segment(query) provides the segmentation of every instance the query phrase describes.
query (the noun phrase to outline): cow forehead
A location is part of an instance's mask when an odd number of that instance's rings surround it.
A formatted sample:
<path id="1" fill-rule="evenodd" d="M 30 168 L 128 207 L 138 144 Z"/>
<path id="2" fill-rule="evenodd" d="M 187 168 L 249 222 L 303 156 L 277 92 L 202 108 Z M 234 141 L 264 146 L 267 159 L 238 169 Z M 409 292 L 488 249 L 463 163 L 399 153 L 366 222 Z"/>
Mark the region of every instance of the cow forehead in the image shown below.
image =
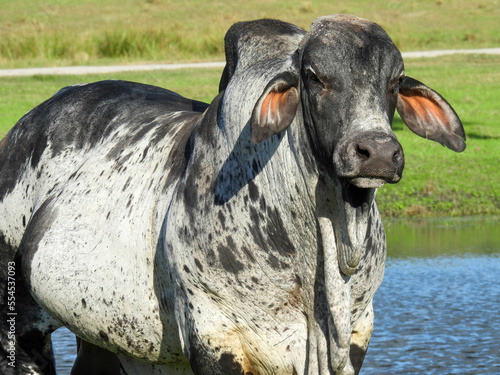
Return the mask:
<path id="1" fill-rule="evenodd" d="M 401 71 L 403 64 L 401 54 L 387 33 L 376 23 L 351 15 L 335 15 L 318 18 L 313 22 L 310 29 L 300 43 L 299 50 L 302 56 L 302 62 L 306 64 L 312 61 L 315 65 L 334 66 L 345 65 L 350 61 L 361 61 L 367 68 L 371 67 L 377 69 L 380 64 L 392 68 L 396 67 Z"/>
<path id="2" fill-rule="evenodd" d="M 378 26 L 377 24 L 369 20 L 362 18 L 349 14 L 333 14 L 335 15 L 323 16 L 318 18 L 313 21 L 311 25 L 311 30 L 324 26 L 331 26 L 332 24 L 343 25 L 343 27 L 350 27 L 360 29 L 365 29 L 374 26 Z"/>
<path id="3" fill-rule="evenodd" d="M 340 15 L 325 16 L 314 20 L 307 34 L 311 37 L 319 38 L 328 44 L 329 41 L 338 39 L 356 43 L 361 43 L 364 41 L 360 38 L 365 38 L 368 36 L 382 40 L 386 40 L 392 44 L 392 41 L 384 29 L 377 24 L 371 21 L 351 15 L 338 14 Z"/>

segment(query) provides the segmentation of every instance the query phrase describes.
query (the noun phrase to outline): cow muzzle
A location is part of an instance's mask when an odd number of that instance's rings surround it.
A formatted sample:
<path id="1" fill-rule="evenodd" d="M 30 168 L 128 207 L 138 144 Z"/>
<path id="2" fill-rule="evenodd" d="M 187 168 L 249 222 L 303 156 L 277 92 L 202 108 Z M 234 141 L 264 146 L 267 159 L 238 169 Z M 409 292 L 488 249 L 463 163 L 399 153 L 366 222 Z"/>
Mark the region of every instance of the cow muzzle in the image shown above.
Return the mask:
<path id="1" fill-rule="evenodd" d="M 352 184 L 359 188 L 378 188 L 387 183 L 396 183 L 400 181 L 404 167 L 404 155 L 402 147 L 395 137 L 389 136 L 377 136 L 373 137 L 364 137 L 346 142 L 340 151 L 337 161 L 337 174 L 339 178 Z"/>

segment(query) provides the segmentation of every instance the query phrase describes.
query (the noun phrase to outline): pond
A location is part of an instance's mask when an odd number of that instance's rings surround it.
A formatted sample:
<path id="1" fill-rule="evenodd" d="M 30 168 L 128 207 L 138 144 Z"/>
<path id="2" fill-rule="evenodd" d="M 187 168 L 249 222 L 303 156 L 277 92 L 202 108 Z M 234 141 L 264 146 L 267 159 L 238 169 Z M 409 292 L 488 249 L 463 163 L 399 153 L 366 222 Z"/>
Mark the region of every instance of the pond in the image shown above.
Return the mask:
<path id="1" fill-rule="evenodd" d="M 388 241 L 388 258 L 383 283 L 374 298 L 375 318 L 375 329 L 361 374 L 500 374 L 500 222 L 497 217 L 480 219 L 462 218 L 453 220 L 429 220 L 413 222 L 395 221 L 386 222 Z"/>
<path id="2" fill-rule="evenodd" d="M 375 297 L 375 327 L 370 345 L 361 374 L 469 374 L 500 374 L 500 217 L 485 217 L 481 218 L 432 219 L 414 221 L 400 220 L 385 220 L 388 243 L 388 256 L 384 280 Z M 74 336 L 65 329 L 59 329 L 53 336 L 58 374 L 68 375 L 74 360 L 75 346 Z"/>

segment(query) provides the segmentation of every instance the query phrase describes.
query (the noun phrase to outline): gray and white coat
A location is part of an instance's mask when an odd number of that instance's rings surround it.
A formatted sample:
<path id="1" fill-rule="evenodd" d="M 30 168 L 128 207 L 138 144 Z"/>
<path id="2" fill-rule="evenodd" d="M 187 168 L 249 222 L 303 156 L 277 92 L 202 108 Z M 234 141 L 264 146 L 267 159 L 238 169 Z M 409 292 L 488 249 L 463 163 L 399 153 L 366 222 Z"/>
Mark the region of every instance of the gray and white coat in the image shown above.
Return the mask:
<path id="1" fill-rule="evenodd" d="M 386 251 L 385 235 L 374 198 L 378 187 L 401 180 L 404 163 L 403 151 L 390 126 L 396 108 L 412 131 L 456 151 L 465 150 L 465 135 L 460 120 L 448 103 L 435 91 L 405 75 L 401 55 L 387 34 L 376 24 L 347 14 L 318 18 L 308 31 L 274 19 L 237 23 L 226 34 L 226 65 L 220 83 L 220 93 L 210 105 L 190 100 L 164 89 L 130 82 L 108 81 L 65 88 L 24 116 L 0 143 L 0 243 L 1 281 L 5 286 L 7 263 L 16 262 L 19 318 L 17 337 L 18 367 L 9 368 L 5 359 L 8 344 L 2 332 L 0 340 L 0 368 L 6 374 L 54 374 L 49 341 L 51 331 L 64 324 L 79 337 L 79 353 L 73 373 L 176 374 L 352 374 L 360 371 L 373 327 L 372 297 L 382 281 Z M 7 300 L 4 286 L 0 299 Z"/>

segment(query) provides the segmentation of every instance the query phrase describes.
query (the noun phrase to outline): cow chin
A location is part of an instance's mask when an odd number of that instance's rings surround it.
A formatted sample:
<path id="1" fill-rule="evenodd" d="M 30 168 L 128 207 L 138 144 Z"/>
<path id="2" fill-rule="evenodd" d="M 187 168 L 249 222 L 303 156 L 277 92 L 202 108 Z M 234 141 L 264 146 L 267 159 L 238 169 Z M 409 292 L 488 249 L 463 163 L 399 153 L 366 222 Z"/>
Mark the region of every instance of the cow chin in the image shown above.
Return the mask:
<path id="1" fill-rule="evenodd" d="M 383 179 L 379 178 L 365 178 L 359 177 L 361 178 L 355 178 L 350 181 L 351 184 L 359 188 L 364 188 L 366 189 L 373 188 L 377 189 L 384 185 L 387 182 Z"/>
<path id="2" fill-rule="evenodd" d="M 386 181 L 377 179 L 361 178 L 342 182 L 342 194 L 344 213 L 344 220 L 342 240 L 337 244 L 339 251 L 339 265 L 343 273 L 347 275 L 353 274 L 356 270 L 364 250 L 364 244 L 366 237 L 370 213 L 377 190 L 376 188 L 382 185 Z"/>

